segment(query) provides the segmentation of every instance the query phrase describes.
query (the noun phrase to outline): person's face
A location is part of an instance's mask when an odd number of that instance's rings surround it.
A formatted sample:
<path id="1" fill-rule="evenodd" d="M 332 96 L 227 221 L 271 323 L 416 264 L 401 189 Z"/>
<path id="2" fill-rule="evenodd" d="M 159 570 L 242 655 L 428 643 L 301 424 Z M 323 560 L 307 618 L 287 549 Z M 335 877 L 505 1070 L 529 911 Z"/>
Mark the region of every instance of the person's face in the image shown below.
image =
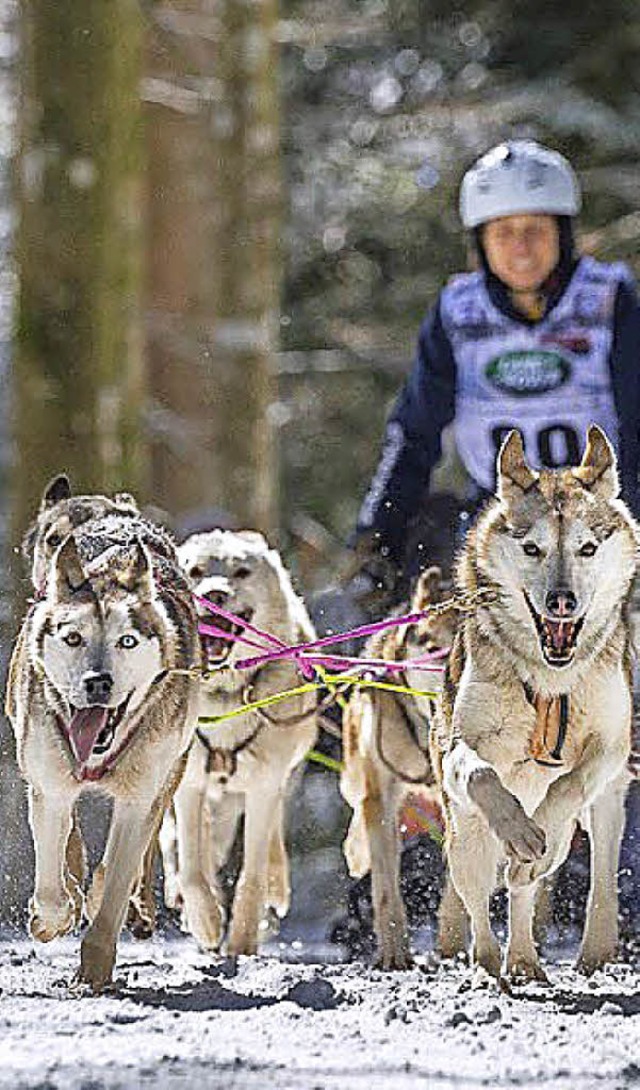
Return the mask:
<path id="1" fill-rule="evenodd" d="M 495 219 L 485 225 L 482 236 L 486 258 L 493 273 L 514 292 L 536 291 L 556 266 L 560 258 L 558 225 L 555 216 L 544 214 L 518 214 Z"/>

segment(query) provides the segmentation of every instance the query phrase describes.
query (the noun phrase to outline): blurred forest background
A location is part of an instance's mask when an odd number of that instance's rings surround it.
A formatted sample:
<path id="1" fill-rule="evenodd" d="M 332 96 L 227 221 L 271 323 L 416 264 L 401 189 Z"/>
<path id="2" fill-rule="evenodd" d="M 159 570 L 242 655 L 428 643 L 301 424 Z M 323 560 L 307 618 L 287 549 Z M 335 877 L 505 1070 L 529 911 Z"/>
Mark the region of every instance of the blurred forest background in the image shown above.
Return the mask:
<path id="1" fill-rule="evenodd" d="M 32 516 L 49 477 L 65 468 L 78 491 L 129 489 L 182 533 L 212 523 L 263 528 L 293 566 L 302 593 L 315 593 L 334 577 L 377 455 L 386 411 L 410 365 L 419 322 L 447 276 L 467 265 L 466 243 L 457 217 L 457 190 L 463 170 L 488 146 L 508 136 L 537 137 L 567 154 L 580 174 L 585 196 L 581 246 L 604 259 L 625 258 L 640 273 L 640 7 L 635 0 L 465 0 L 106 0 L 0 0 L 0 529 L 7 559 Z M 0 773 L 0 911 L 15 899 L 15 840 L 3 834 L 16 823 L 15 774 L 5 758 Z M 22 568 L 11 583 L 3 567 L 2 624 L 5 657 L 29 592 Z M 456 472 L 448 466 L 439 479 L 443 487 L 456 487 Z M 4 753 L 12 746 L 5 726 Z"/>

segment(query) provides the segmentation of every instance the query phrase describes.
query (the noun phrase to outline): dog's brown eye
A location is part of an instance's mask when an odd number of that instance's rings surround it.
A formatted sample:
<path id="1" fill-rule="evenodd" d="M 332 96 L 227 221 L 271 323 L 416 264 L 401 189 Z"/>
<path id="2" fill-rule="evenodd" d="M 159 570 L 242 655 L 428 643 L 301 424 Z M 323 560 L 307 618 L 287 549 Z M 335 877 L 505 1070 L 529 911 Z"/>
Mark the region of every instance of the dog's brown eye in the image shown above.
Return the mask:
<path id="1" fill-rule="evenodd" d="M 579 555 L 582 557 L 592 557 L 595 553 L 597 549 L 597 545 L 593 542 L 589 541 L 582 545 L 579 550 Z"/>
<path id="2" fill-rule="evenodd" d="M 523 543 L 523 549 L 526 555 L 533 557 L 538 557 L 542 555 L 542 552 L 538 545 L 531 541 Z"/>
<path id="3" fill-rule="evenodd" d="M 117 646 L 124 649 L 131 649 L 135 648 L 138 644 L 138 639 L 132 634 L 124 634 L 118 641 Z"/>
<path id="4" fill-rule="evenodd" d="M 233 573 L 233 578 L 237 579 L 242 580 L 246 578 L 251 574 L 251 570 L 245 566 L 239 566 Z"/>
<path id="5" fill-rule="evenodd" d="M 63 539 L 62 535 L 56 532 L 54 532 L 47 537 L 47 544 L 51 549 L 55 549 L 61 544 Z"/>
<path id="6" fill-rule="evenodd" d="M 67 645 L 71 647 L 78 647 L 82 642 L 82 638 L 80 633 L 74 630 L 70 630 L 63 638 Z"/>
<path id="7" fill-rule="evenodd" d="M 196 565 L 190 569 L 189 574 L 191 578 L 195 580 L 199 580 L 203 577 L 204 573 L 203 569 Z"/>

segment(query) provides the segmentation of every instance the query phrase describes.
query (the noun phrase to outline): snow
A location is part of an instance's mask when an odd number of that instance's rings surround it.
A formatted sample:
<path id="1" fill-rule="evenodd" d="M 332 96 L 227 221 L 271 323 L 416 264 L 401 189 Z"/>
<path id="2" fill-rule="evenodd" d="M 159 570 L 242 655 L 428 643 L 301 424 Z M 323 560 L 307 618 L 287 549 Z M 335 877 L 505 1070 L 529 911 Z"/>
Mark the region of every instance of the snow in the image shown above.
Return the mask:
<path id="1" fill-rule="evenodd" d="M 81 1090 L 198 1087 L 231 1090 L 276 1087 L 280 1090 L 406 1090 L 410 1087 L 459 1090 L 483 1087 L 552 1087 L 557 1090 L 620 1090 L 640 1084 L 640 971 L 620 964 L 585 980 L 564 960 L 548 964 L 552 985 L 529 985 L 508 996 L 495 987 L 475 988 L 471 971 L 463 965 L 431 967 L 425 956 L 411 972 L 386 974 L 359 964 L 341 964 L 312 948 L 273 943 L 257 958 L 240 958 L 238 965 L 200 953 L 190 939 L 156 937 L 148 943 L 120 940 L 114 993 L 97 997 L 77 995 L 70 985 L 79 958 L 78 939 L 60 940 L 46 948 L 21 939 L 0 943 L 0 1087 Z"/>

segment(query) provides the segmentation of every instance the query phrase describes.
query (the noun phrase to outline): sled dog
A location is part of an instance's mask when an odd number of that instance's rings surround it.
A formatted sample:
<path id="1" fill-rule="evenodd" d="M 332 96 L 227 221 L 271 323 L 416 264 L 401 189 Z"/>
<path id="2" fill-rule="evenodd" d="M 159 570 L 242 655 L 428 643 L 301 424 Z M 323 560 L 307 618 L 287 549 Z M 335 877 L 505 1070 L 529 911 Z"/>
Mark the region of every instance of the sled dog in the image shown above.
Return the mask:
<path id="1" fill-rule="evenodd" d="M 28 612 L 15 646 L 10 666 L 6 708 L 14 729 L 19 766 L 28 784 L 29 817 L 36 854 L 35 890 L 30 903 L 30 931 L 34 938 L 46 942 L 71 930 L 81 919 L 84 898 L 70 857 L 78 847 L 73 815 L 75 802 L 83 791 L 99 791 L 113 798 L 114 808 L 99 882 L 93 884 L 87 907 L 92 922 L 82 942 L 79 980 L 98 991 L 110 980 L 128 899 L 145 851 L 182 770 L 195 721 L 200 650 L 191 593 L 167 535 L 132 511 L 112 510 L 106 497 L 96 497 L 92 510 L 109 512 L 76 525 L 57 546 L 47 541 L 46 525 L 56 526 L 56 503 L 69 504 L 69 496 L 57 501 L 51 492 L 43 503 L 34 546 L 41 592 Z M 64 508 L 57 512 L 62 527 L 66 516 Z M 48 560 L 42 559 L 44 549 L 53 550 Z"/>
<path id="2" fill-rule="evenodd" d="M 505 863 L 510 915 L 504 971 L 513 978 L 546 979 L 533 939 L 532 916 L 537 885 L 565 861 L 577 821 L 587 830 L 591 845 L 591 885 L 579 964 L 584 971 L 592 971 L 615 957 L 617 940 L 617 872 L 631 731 L 631 667 L 627 605 L 637 564 L 638 528 L 620 498 L 614 452 L 602 430 L 591 425 L 582 462 L 572 469 L 533 471 L 526 463 L 520 433 L 511 432 L 502 446 L 497 465 L 497 495 L 483 510 L 462 551 L 457 570 L 457 588 L 466 593 L 486 592 L 486 597 L 461 623 L 450 658 L 434 740 L 433 762 L 441 778 L 447 816 L 447 851 L 451 877 L 471 919 L 474 962 L 494 978 L 501 975 L 500 948 L 489 924 L 489 901 L 501 865 Z"/>
<path id="3" fill-rule="evenodd" d="M 314 742 L 317 732 L 315 693 L 311 692 L 257 711 L 247 712 L 217 723 L 199 722 L 183 779 L 175 795 L 173 812 L 166 814 L 160 837 L 165 876 L 165 898 L 170 906 L 182 906 L 184 924 L 204 949 L 220 948 L 226 917 L 217 873 L 228 858 L 239 818 L 244 812 L 244 857 L 230 916 L 227 942 L 229 954 L 255 954 L 263 919 L 270 908 L 281 918 L 287 913 L 290 897 L 289 870 L 284 840 L 284 797 L 290 776 Z M 215 530 L 191 536 L 179 549 L 180 560 L 197 594 L 286 643 L 293 644 L 314 639 L 311 622 L 278 555 L 259 533 Z M 200 684 L 199 716 L 224 716 L 245 704 L 299 685 L 302 678 L 293 664 L 284 660 L 267 664 L 250 672 L 230 669 L 237 660 L 259 654 L 259 650 L 235 640 L 244 630 L 198 604 L 199 619 L 228 631 L 230 639 L 202 634 L 203 662 L 213 673 Z"/>
<path id="4" fill-rule="evenodd" d="M 398 812 L 406 795 L 419 789 L 439 797 L 429 755 L 429 733 L 436 706 L 435 698 L 364 688 L 353 691 L 343 721 L 343 751 L 344 769 L 341 776 L 341 792 L 354 811 L 343 849 L 351 875 L 359 878 L 371 870 L 374 918 L 379 964 L 384 969 L 406 969 L 411 963 L 405 911 L 399 885 L 399 851 Z M 367 644 L 362 657 L 398 661 L 409 660 L 452 646 L 457 618 L 453 608 L 445 612 L 428 614 L 417 624 L 386 629 L 374 635 Z M 465 914 L 454 889 L 447 884 L 441 905 L 440 944 L 446 954 L 464 948 Z M 418 577 L 409 610 L 416 613 L 444 600 L 440 568 L 431 568 Z M 442 683 L 442 670 L 409 668 L 401 674 L 389 674 L 387 680 L 421 691 L 438 691 Z"/>

